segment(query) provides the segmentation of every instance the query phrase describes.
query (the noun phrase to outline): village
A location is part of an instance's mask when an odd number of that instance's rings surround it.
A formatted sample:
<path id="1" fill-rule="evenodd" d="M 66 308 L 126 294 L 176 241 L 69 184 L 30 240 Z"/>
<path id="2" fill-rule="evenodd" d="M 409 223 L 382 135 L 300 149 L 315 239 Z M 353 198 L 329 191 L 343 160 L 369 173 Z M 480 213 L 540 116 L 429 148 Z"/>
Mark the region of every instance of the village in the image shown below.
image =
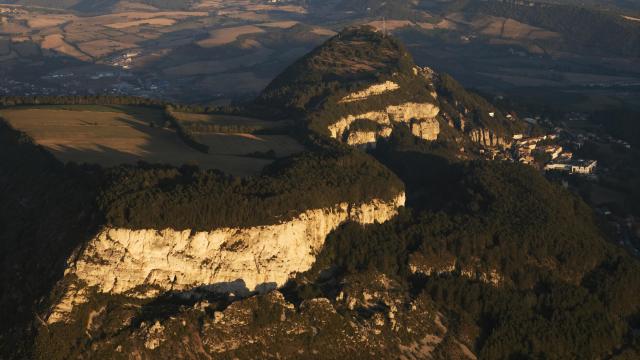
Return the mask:
<path id="1" fill-rule="evenodd" d="M 640 256 L 640 219 L 627 211 L 619 204 L 625 201 L 610 188 L 610 184 L 618 180 L 617 176 L 620 171 L 585 155 L 591 153 L 584 148 L 595 146 L 614 149 L 623 154 L 632 152 L 632 145 L 626 141 L 614 137 L 606 132 L 592 126 L 589 121 L 588 114 L 572 112 L 567 114 L 561 121 L 552 121 L 539 115 L 522 118 L 531 128 L 543 129 L 542 134 L 538 130 L 535 135 L 527 134 L 515 134 L 506 146 L 500 147 L 483 148 L 478 151 L 485 159 L 517 162 L 532 166 L 544 172 L 549 180 L 559 182 L 562 186 L 580 194 L 594 209 L 596 214 L 608 224 L 608 229 L 619 245 L 625 247 L 634 255 Z"/>

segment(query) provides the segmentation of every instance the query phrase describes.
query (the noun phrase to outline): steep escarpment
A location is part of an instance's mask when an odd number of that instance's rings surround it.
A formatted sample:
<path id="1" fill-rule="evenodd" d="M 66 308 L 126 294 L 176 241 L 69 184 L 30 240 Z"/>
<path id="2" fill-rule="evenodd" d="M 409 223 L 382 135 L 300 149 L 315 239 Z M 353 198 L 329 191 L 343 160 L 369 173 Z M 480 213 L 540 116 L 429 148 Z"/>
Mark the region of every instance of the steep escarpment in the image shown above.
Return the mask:
<path id="1" fill-rule="evenodd" d="M 341 203 L 329 208 L 308 210 L 290 220 L 278 224 L 244 228 L 223 228 L 200 232 L 171 230 L 134 230 L 119 228 L 105 228 L 70 258 L 65 275 L 74 280 L 64 281 L 66 287 L 60 300 L 54 306 L 48 322 L 53 323 L 67 319 L 74 306 L 89 301 L 87 294 L 89 288 L 102 293 L 117 294 L 146 298 L 153 297 L 168 291 L 186 291 L 201 288 L 220 293 L 232 292 L 241 295 L 256 291 L 265 291 L 282 286 L 293 274 L 306 271 L 311 267 L 328 234 L 348 220 L 362 224 L 381 223 L 391 219 L 405 200 L 403 192 L 390 201 L 371 200 L 360 204 Z"/>

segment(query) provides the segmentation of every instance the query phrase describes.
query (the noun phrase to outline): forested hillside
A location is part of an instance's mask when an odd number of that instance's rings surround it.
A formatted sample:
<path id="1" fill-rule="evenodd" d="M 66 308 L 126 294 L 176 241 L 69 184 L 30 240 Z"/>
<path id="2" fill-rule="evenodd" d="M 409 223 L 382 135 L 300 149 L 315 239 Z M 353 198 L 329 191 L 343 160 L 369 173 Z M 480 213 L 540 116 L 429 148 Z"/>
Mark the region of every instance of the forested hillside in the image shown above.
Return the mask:
<path id="1" fill-rule="evenodd" d="M 596 226 L 591 210 L 580 199 L 546 180 L 532 169 L 522 165 L 490 162 L 452 163 L 440 157 L 418 152 L 400 152 L 387 148 L 376 151 L 378 158 L 397 173 L 406 182 L 409 197 L 407 210 L 390 223 L 372 226 L 346 225 L 330 237 L 315 269 L 308 274 L 306 280 L 314 279 L 316 285 L 299 285 L 297 296 L 316 296 L 330 291 L 329 282 L 321 274 L 323 269 L 337 267 L 333 273 L 338 279 L 346 279 L 363 272 L 380 271 L 406 283 L 414 297 L 425 296 L 437 303 L 439 311 L 456 320 L 456 337 L 470 340 L 480 359 L 545 358 L 599 358 L 632 359 L 640 354 L 637 330 L 640 305 L 634 294 L 640 291 L 640 263 L 606 241 Z M 447 357 L 447 352 L 440 352 L 438 356 Z"/>

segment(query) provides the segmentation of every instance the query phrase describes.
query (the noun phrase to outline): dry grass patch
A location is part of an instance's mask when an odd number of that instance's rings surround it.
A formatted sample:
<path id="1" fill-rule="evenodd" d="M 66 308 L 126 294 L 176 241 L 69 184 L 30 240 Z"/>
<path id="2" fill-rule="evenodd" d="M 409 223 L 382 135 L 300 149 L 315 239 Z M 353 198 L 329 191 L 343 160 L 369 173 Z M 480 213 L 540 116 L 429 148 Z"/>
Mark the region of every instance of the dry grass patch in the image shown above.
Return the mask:
<path id="1" fill-rule="evenodd" d="M 258 26 L 260 26 L 273 28 L 288 29 L 300 23 L 297 21 L 276 21 L 278 22 L 273 22 L 263 23 Z"/>
<path id="2" fill-rule="evenodd" d="M 122 29 L 134 27 L 145 26 L 170 26 L 175 24 L 177 20 L 166 18 L 152 18 L 150 19 L 145 19 L 127 22 L 108 24 L 105 26 L 115 29 Z"/>
<path id="3" fill-rule="evenodd" d="M 108 39 L 102 39 L 98 40 L 94 40 L 78 44 L 79 49 L 88 54 L 94 57 L 98 58 L 116 52 L 136 47 L 136 45 L 132 43 L 125 43 Z"/>
<path id="4" fill-rule="evenodd" d="M 271 18 L 268 14 L 252 12 L 250 11 L 235 11 L 228 14 L 226 15 L 229 17 L 235 19 L 249 21 L 269 21 Z"/>
<path id="5" fill-rule="evenodd" d="M 282 135 L 210 134 L 197 135 L 212 148 L 209 154 L 203 154 L 184 144 L 174 131 L 159 126 L 165 121 L 161 109 L 123 106 L 119 107 L 99 106 L 44 106 L 40 108 L 16 108 L 0 110 L 0 115 L 14 127 L 29 134 L 35 141 L 49 150 L 63 162 L 94 163 L 106 166 L 113 166 L 125 163 L 133 164 L 141 160 L 150 163 L 160 163 L 178 166 L 185 164 L 194 164 L 207 169 L 218 169 L 237 176 L 249 176 L 257 173 L 274 160 L 247 156 L 253 152 L 266 152 L 273 149 L 279 157 L 303 150 L 303 147 L 290 137 Z M 241 117 L 222 118 L 214 117 L 214 121 L 236 121 L 255 122 L 261 120 Z M 192 116 L 197 121 L 203 121 L 196 116 Z"/>
<path id="6" fill-rule="evenodd" d="M 333 30 L 321 27 L 315 27 L 311 32 L 317 35 L 324 36 L 333 36 L 337 34 L 337 32 L 333 31 Z"/>
<path id="7" fill-rule="evenodd" d="M 372 26 L 377 29 L 380 30 L 384 29 L 386 25 L 386 29 L 391 31 L 402 28 L 406 27 L 410 27 L 414 25 L 414 23 L 410 21 L 406 20 L 389 20 L 383 21 L 379 20 L 377 21 L 373 21 L 368 23 L 368 25 Z"/>
<path id="8" fill-rule="evenodd" d="M 250 34 L 258 33 L 262 33 L 265 31 L 257 26 L 251 25 L 247 25 L 243 26 L 239 26 L 219 29 L 214 30 L 210 32 L 210 37 L 206 39 L 196 42 L 202 47 L 213 47 L 227 44 L 233 42 L 237 40 L 239 36 Z"/>
<path id="9" fill-rule="evenodd" d="M 472 25 L 483 35 L 500 37 L 512 39 L 525 39 L 532 40 L 557 38 L 561 36 L 557 33 L 516 21 L 512 19 L 487 16 L 475 19 Z"/>
<path id="10" fill-rule="evenodd" d="M 69 43 L 65 42 L 63 35 L 59 34 L 54 34 L 45 36 L 41 44 L 42 49 L 52 50 L 75 58 L 84 61 L 90 61 L 91 57 L 84 53 L 80 51 L 75 47 Z"/>
<path id="11" fill-rule="evenodd" d="M 307 10 L 304 7 L 295 5 L 279 5 L 257 4 L 254 4 L 246 6 L 246 10 L 255 11 L 278 11 L 295 13 L 300 14 L 306 14 Z"/>
<path id="12" fill-rule="evenodd" d="M 39 16 L 28 17 L 27 22 L 28 26 L 33 29 L 43 28 L 57 26 L 65 23 L 74 19 L 75 19 L 75 16 L 67 15 L 48 16 L 38 15 Z"/>
<path id="13" fill-rule="evenodd" d="M 423 29 L 427 30 L 444 29 L 454 29 L 456 28 L 456 24 L 450 20 L 444 19 L 436 23 L 426 22 L 421 22 L 415 23 Z"/>

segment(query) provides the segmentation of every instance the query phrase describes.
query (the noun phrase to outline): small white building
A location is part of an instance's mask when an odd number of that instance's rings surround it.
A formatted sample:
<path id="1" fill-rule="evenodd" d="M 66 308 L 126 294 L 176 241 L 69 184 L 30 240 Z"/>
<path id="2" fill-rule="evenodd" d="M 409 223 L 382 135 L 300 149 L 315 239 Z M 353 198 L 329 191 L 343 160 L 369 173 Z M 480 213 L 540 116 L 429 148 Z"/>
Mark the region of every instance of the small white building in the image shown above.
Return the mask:
<path id="1" fill-rule="evenodd" d="M 572 160 L 570 161 L 566 161 L 560 162 L 550 163 L 545 166 L 545 170 L 552 170 L 569 172 L 573 174 L 588 175 L 594 173 L 597 166 L 597 160 Z"/>
<path id="2" fill-rule="evenodd" d="M 597 166 L 597 161 L 595 160 L 579 160 L 571 163 L 571 171 L 572 173 L 581 174 L 592 174 L 595 170 Z"/>

